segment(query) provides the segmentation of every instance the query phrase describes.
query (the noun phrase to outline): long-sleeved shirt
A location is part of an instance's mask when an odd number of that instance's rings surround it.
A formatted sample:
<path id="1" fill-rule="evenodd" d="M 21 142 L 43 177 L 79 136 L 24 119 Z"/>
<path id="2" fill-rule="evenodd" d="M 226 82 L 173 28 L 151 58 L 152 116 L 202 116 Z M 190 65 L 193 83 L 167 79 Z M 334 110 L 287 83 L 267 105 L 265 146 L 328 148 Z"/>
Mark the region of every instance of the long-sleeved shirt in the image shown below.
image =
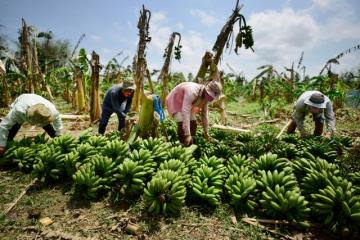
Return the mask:
<path id="1" fill-rule="evenodd" d="M 304 129 L 304 120 L 309 111 L 307 105 L 305 104 L 305 100 L 309 99 L 313 93 L 322 93 L 318 91 L 305 91 L 299 98 L 295 104 L 293 118 L 300 132 L 305 130 Z M 333 132 L 335 129 L 335 116 L 333 110 L 332 103 L 328 97 L 324 95 L 324 103 L 326 106 L 326 108 L 321 110 L 319 113 L 315 114 L 315 118 L 322 118 L 326 120 L 327 127 L 327 131 Z"/>
<path id="2" fill-rule="evenodd" d="M 53 103 L 42 97 L 38 95 L 34 94 L 22 94 L 12 103 L 10 107 L 10 111 L 0 124 L 0 146 L 5 148 L 7 141 L 9 130 L 16 124 L 22 124 L 26 122 L 34 124 L 34 120 L 27 117 L 27 110 L 32 106 L 38 104 L 42 104 L 46 106 L 50 110 L 54 117 L 53 126 L 56 132 L 56 135 L 59 135 L 62 128 L 62 123 L 60 115 Z"/>
<path id="3" fill-rule="evenodd" d="M 185 135 L 190 135 L 190 116 L 192 111 L 196 113 L 195 106 L 198 99 L 200 99 L 202 93 L 205 87 L 200 84 L 192 82 L 184 82 L 176 86 L 169 94 L 166 99 L 166 103 L 167 109 L 170 115 L 173 116 L 177 113 L 181 111 L 183 122 L 183 128 Z M 202 121 L 204 129 L 204 132 L 208 132 L 209 125 L 208 120 L 208 101 L 202 109 L 201 108 Z"/>
<path id="4" fill-rule="evenodd" d="M 106 94 L 103 103 L 103 108 L 105 108 L 112 109 L 115 113 L 124 117 L 126 113 L 130 111 L 131 106 L 134 93 L 128 97 L 125 97 L 122 92 L 123 89 L 122 84 L 116 84 L 109 89 Z"/>

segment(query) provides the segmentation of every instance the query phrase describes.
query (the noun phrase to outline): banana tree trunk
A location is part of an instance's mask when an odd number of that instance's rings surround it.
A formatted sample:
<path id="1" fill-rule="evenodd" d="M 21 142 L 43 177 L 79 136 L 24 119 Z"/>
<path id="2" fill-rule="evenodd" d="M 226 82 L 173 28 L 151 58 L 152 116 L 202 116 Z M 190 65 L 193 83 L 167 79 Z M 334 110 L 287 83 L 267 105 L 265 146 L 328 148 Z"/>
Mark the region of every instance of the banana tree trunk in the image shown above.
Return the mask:
<path id="1" fill-rule="evenodd" d="M 85 93 L 84 94 L 83 78 L 83 74 L 79 67 L 76 67 L 75 70 L 75 77 L 77 97 L 77 112 L 80 113 L 84 112 L 86 108 Z"/>
<path id="2" fill-rule="evenodd" d="M 2 81 L 3 87 L 2 102 L 1 100 L 2 107 L 8 107 L 9 101 L 9 96 L 8 85 L 6 80 L 5 75 L 0 72 L 0 78 Z"/>
<path id="3" fill-rule="evenodd" d="M 139 130 L 139 135 L 144 138 L 147 138 L 151 136 L 153 131 L 154 113 L 153 99 L 153 95 L 148 93 L 144 93 L 142 97 L 142 102 L 141 109 L 139 117 L 139 124 L 138 122 Z"/>
<path id="4" fill-rule="evenodd" d="M 151 93 L 154 94 L 155 92 L 151 77 L 151 75 L 149 69 L 146 69 L 146 74 L 148 81 Z"/>
<path id="5" fill-rule="evenodd" d="M 100 104 L 99 83 L 99 73 L 101 68 L 99 59 L 99 55 L 94 51 L 92 53 L 91 67 L 92 71 L 91 80 L 91 84 L 90 105 L 90 122 L 94 122 L 100 119 Z"/>
<path id="6" fill-rule="evenodd" d="M 34 93 L 33 75 L 32 62 L 32 55 L 30 50 L 30 46 L 29 37 L 28 27 L 24 19 L 22 19 L 22 32 L 21 41 L 22 39 L 21 46 L 21 55 L 23 66 L 23 70 L 26 74 L 27 78 L 26 87 L 28 92 Z"/>
<path id="7" fill-rule="evenodd" d="M 256 98 L 256 93 L 257 83 L 257 79 L 255 79 L 253 84 L 252 97 L 254 101 Z"/>
<path id="8" fill-rule="evenodd" d="M 200 83 L 206 82 L 205 81 L 205 76 L 208 68 L 212 62 L 213 56 L 211 52 L 206 51 L 202 59 L 202 62 L 197 74 L 195 78 L 195 82 Z"/>
<path id="9" fill-rule="evenodd" d="M 139 35 L 139 39 L 136 64 L 135 79 L 136 90 L 135 91 L 132 103 L 132 110 L 138 112 L 140 105 L 142 96 L 144 92 L 144 77 L 146 73 L 147 66 L 145 56 L 146 43 L 150 41 L 149 32 L 149 21 L 152 13 L 143 6 L 139 19 L 138 23 Z"/>

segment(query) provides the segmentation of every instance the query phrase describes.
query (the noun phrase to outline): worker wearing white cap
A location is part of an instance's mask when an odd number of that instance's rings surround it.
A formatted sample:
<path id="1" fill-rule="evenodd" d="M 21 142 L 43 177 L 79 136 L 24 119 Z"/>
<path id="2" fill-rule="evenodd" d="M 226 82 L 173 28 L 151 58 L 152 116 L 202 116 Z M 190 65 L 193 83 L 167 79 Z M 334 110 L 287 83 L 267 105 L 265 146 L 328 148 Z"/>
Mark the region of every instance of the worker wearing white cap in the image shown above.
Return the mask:
<path id="1" fill-rule="evenodd" d="M 302 137 L 306 137 L 308 134 L 304 128 L 304 124 L 305 116 L 310 112 L 313 116 L 313 118 L 315 125 L 314 135 L 320 136 L 323 132 L 324 120 L 327 126 L 327 130 L 325 136 L 329 138 L 334 135 L 335 127 L 335 116 L 333 110 L 332 103 L 328 97 L 318 91 L 305 91 L 299 98 L 295 104 L 294 111 L 292 118 L 293 118 L 288 128 L 287 133 L 294 133 L 297 127 Z"/>
<path id="2" fill-rule="evenodd" d="M 22 124 L 26 122 L 43 128 L 49 135 L 50 137 L 54 137 L 60 135 L 62 127 L 62 122 L 59 113 L 53 103 L 42 97 L 38 95 L 34 94 L 22 94 L 12 103 L 10 107 L 10 111 L 4 119 L 0 123 L 0 156 L 4 154 L 6 150 L 7 141 L 11 141 L 15 136 L 19 130 Z"/>

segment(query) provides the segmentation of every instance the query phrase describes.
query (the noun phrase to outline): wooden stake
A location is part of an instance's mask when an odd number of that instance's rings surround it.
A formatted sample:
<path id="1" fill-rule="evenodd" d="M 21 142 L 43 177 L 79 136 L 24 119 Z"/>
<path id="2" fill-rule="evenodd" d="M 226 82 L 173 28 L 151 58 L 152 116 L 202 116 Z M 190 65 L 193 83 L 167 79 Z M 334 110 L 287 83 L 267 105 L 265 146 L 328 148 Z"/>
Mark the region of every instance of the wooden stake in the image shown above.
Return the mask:
<path id="1" fill-rule="evenodd" d="M 289 120 L 285 126 L 284 126 L 280 132 L 276 137 L 278 139 L 279 139 L 281 135 L 282 135 L 285 130 L 286 129 L 287 129 L 290 124 L 292 121 L 293 120 Z"/>
<path id="2" fill-rule="evenodd" d="M 34 179 L 29 183 L 21 193 L 10 205 L 3 213 L 4 216 L 8 214 L 9 212 L 26 193 L 29 189 L 30 187 L 36 183 L 38 179 L 36 178 Z"/>
<path id="3" fill-rule="evenodd" d="M 237 128 L 229 126 L 226 126 L 215 124 L 210 127 L 221 130 L 227 132 L 237 133 L 250 132 L 250 130 Z"/>

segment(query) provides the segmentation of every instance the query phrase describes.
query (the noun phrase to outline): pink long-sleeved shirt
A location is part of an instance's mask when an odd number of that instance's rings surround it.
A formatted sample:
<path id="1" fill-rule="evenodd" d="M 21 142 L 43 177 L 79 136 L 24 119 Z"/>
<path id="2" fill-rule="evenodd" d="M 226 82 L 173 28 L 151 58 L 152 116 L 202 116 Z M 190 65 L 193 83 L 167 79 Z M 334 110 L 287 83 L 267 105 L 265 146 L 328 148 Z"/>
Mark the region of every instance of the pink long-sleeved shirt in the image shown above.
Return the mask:
<path id="1" fill-rule="evenodd" d="M 197 100 L 200 98 L 204 88 L 204 85 L 192 82 L 183 82 L 185 83 L 178 84 L 169 94 L 166 99 L 166 103 L 167 109 L 170 115 L 174 116 L 176 113 L 181 112 L 183 121 L 183 128 L 185 135 L 190 135 L 190 117 L 192 110 L 194 113 L 194 106 Z M 201 111 L 204 130 L 206 132 L 208 132 L 209 125 L 208 120 L 208 101 Z"/>

